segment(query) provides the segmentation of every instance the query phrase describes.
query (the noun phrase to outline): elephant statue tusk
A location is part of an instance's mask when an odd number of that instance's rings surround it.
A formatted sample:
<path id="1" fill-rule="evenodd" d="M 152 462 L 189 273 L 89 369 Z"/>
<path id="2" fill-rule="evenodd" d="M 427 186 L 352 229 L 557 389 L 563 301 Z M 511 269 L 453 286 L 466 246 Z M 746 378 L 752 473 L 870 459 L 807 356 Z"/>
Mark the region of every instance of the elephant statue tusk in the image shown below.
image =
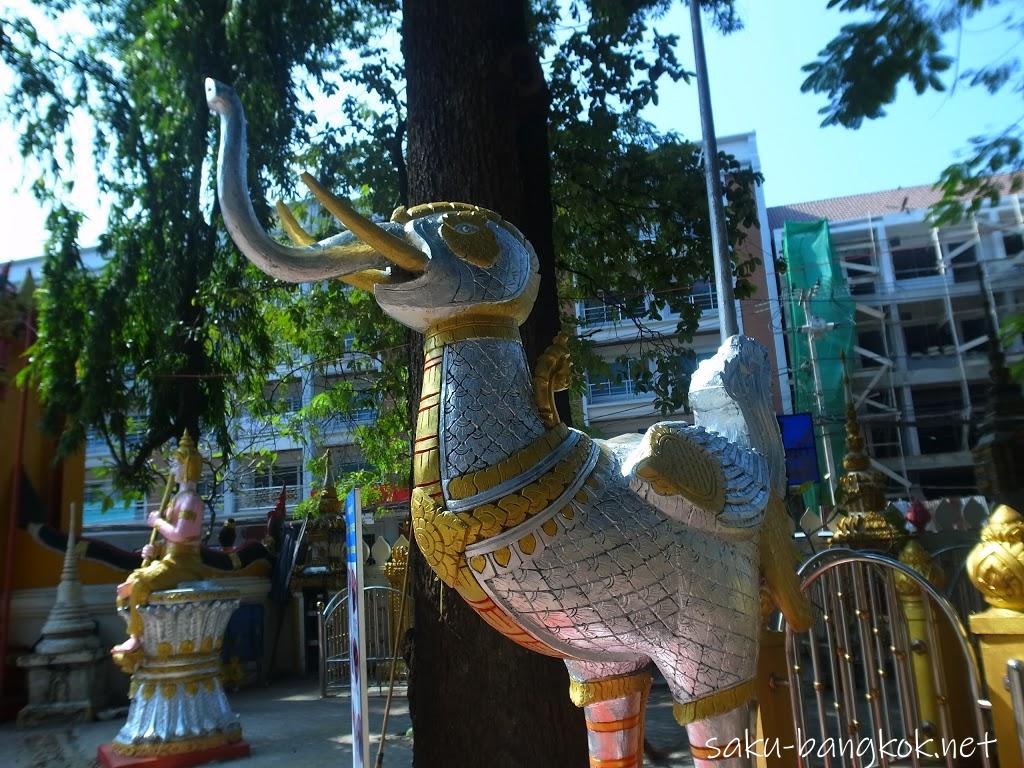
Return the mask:
<path id="1" fill-rule="evenodd" d="M 297 220 L 283 200 L 278 200 L 275 204 L 275 208 L 278 214 L 281 224 L 289 238 L 292 242 L 299 246 L 308 246 L 313 245 L 317 242 L 315 238 L 307 232 Z"/>
<path id="2" fill-rule="evenodd" d="M 323 206 L 364 243 L 374 248 L 393 264 L 414 273 L 423 272 L 429 260 L 421 251 L 404 240 L 391 234 L 385 229 L 359 214 L 349 202 L 330 194 L 310 173 L 303 173 L 301 179 Z"/>

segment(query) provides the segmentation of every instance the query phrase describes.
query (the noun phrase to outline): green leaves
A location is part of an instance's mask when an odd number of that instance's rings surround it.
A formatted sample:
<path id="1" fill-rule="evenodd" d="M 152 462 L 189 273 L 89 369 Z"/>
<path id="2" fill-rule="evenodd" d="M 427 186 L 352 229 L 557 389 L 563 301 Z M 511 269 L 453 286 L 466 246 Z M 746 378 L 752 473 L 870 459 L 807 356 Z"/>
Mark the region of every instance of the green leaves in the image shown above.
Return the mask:
<path id="1" fill-rule="evenodd" d="M 228 242 L 212 199 L 212 180 L 202 174 L 215 152 L 216 130 L 205 105 L 203 77 L 212 76 L 233 84 L 247 108 L 250 153 L 249 180 L 257 216 L 270 225 L 267 194 L 295 200 L 294 167 L 308 167 L 335 190 L 353 192 L 364 212 L 386 213 L 406 200 L 404 74 L 394 43 L 399 25 L 397 0 L 292 0 L 288 3 L 184 0 L 115 0 L 109 3 L 39 2 L 54 17 L 71 10 L 89 22 L 89 34 L 66 40 L 21 16 L 2 20 L 0 58 L 16 77 L 6 112 L 19 131 L 21 152 L 42 164 L 34 192 L 53 207 L 38 341 L 32 369 L 46 400 L 45 423 L 60 435 L 61 451 L 72 452 L 93 429 L 110 445 L 116 462 L 111 475 L 119 488 L 144 488 L 152 479 L 151 453 L 186 427 L 211 436 L 222 468 L 233 453 L 249 448 L 234 443 L 231 424 L 245 413 L 266 419 L 277 429 L 320 448 L 325 415 L 348 421 L 368 468 L 340 482 L 387 483 L 405 479 L 409 453 L 407 333 L 384 316 L 366 293 L 335 284 L 299 289 L 274 282 L 247 264 Z M 660 82 L 689 78 L 676 55 L 676 37 L 653 27 L 670 0 L 534 0 L 532 38 L 545 50 L 550 97 L 555 232 L 565 298 L 655 293 L 654 302 L 628 302 L 642 325 L 676 313 L 674 331 L 690 336 L 701 313 L 686 296 L 692 283 L 710 273 L 706 202 L 698 147 L 660 132 L 637 116 L 657 99 Z M 111 202 L 99 272 L 83 268 L 77 242 L 79 215 L 66 206 L 74 148 L 69 127 L 79 114 L 94 124 L 93 150 L 101 191 Z M 666 411 L 680 407 L 680 381 L 692 358 L 677 342 L 644 330 L 638 355 L 649 373 L 636 376 Z M 725 158 L 733 244 L 757 215 L 752 191 L 758 176 Z M 263 386 L 287 362 L 286 377 L 323 387 L 304 409 L 290 412 L 268 398 Z M 703 6 L 724 32 L 740 25 L 732 0 L 704 0 Z M 757 258 L 736 256 L 739 294 Z M 357 420 L 371 406 L 377 413 L 373 429 Z M 319 235 L 336 232 L 336 223 L 322 220 Z M 339 119 L 321 121 L 311 105 Z"/>
<path id="2" fill-rule="evenodd" d="M 38 160 L 43 173 L 32 189 L 52 207 L 39 340 L 33 354 L 33 372 L 45 397 L 45 424 L 60 435 L 61 452 L 73 451 L 91 428 L 111 446 L 115 465 L 111 474 L 118 488 L 145 488 L 152 478 L 151 452 L 186 428 L 207 434 L 225 461 L 234 448 L 229 425 L 243 403 L 258 399 L 278 357 L 261 299 L 277 289 L 230 246 L 216 214 L 203 216 L 202 203 L 212 197 L 212 181 L 200 172 L 215 150 L 216 132 L 205 103 L 203 80 L 208 75 L 233 83 L 246 104 L 250 122 L 250 182 L 259 217 L 269 220 L 263 187 L 291 196 L 294 148 L 307 146 L 315 115 L 302 103 L 309 85 L 323 84 L 342 66 L 342 52 L 370 41 L 385 4 L 365 14 L 365 3 L 294 0 L 285 6 L 263 0 L 243 3 L 157 0 L 119 0 L 109 3 L 39 3 L 56 18 L 69 10 L 88 22 L 88 34 L 63 38 L 41 21 L 39 29 L 23 16 L 3 20 L 0 56 L 15 77 L 5 111 L 19 131 L 21 152 Z M 73 183 L 71 123 L 83 115 L 95 126 L 93 149 L 100 190 L 110 201 L 110 215 L 100 246 L 104 266 L 93 274 L 82 267 L 76 242 L 78 217 L 64 202 Z"/>
<path id="3" fill-rule="evenodd" d="M 638 116 L 647 105 L 657 103 L 657 87 L 664 77 L 677 80 L 690 77 L 676 57 L 677 36 L 660 33 L 647 25 L 671 5 L 666 2 L 573 2 L 568 5 L 569 17 L 579 22 L 557 46 L 551 43 L 549 73 L 555 247 L 562 276 L 559 293 L 563 299 L 602 299 L 639 332 L 638 340 L 625 354 L 638 390 L 654 392 L 656 407 L 667 413 L 684 406 L 690 353 L 684 345 L 694 334 L 702 311 L 689 299 L 690 286 L 712 273 L 706 194 L 699 146 L 672 134 L 663 134 Z M 755 187 L 761 178 L 724 155 L 721 162 L 728 179 L 729 237 L 734 247 L 743 241 L 744 229 L 756 223 Z M 740 25 L 731 2 L 701 3 L 713 12 L 716 25 L 728 32 Z M 589 368 L 597 377 L 608 373 L 597 355 L 582 348 L 573 350 L 579 375 Z M 760 260 L 736 255 L 737 294 L 749 292 L 747 277 Z M 656 333 L 651 327 L 669 313 L 678 318 L 668 333 Z M 594 329 L 579 329 L 584 348 Z M 574 326 L 577 318 L 569 314 L 562 322 Z"/>
<path id="4" fill-rule="evenodd" d="M 941 91 L 946 89 L 941 77 L 952 65 L 952 59 L 943 53 L 942 33 L 947 24 L 935 16 L 929 4 L 920 0 L 831 0 L 828 5 L 846 12 L 861 11 L 873 14 L 871 20 L 844 25 L 840 32 L 818 55 L 817 60 L 802 67 L 808 75 L 801 87 L 802 92 L 825 93 L 830 101 L 818 112 L 824 116 L 822 126 L 838 124 L 848 128 L 858 128 L 865 118 L 874 119 L 885 115 L 884 107 L 894 101 L 898 85 L 905 77 L 919 94 L 929 89 Z"/>
<path id="5" fill-rule="evenodd" d="M 839 11 L 867 13 L 870 20 L 844 26 L 838 36 L 803 70 L 809 73 L 801 90 L 827 94 L 829 101 L 820 111 L 825 116 L 822 125 L 838 124 L 855 129 L 865 120 L 884 116 L 884 106 L 894 101 L 899 83 L 906 79 L 919 94 L 928 90 L 945 91 L 944 77 L 954 60 L 946 53 L 942 35 L 953 30 L 963 32 L 964 23 L 985 8 L 1006 7 L 1002 26 L 1024 36 L 1024 16 L 1020 4 L 1003 0 L 947 0 L 931 2 L 924 0 L 830 0 L 828 7 L 838 7 Z M 943 200 L 931 211 L 937 224 L 954 223 L 989 202 L 996 203 L 1005 185 L 1015 192 L 1021 187 L 1024 158 L 1021 152 L 1024 133 L 1018 120 L 995 135 L 972 137 L 967 157 L 944 169 L 936 186 L 943 191 Z M 1018 98 L 1024 93 L 1024 67 L 1019 57 L 1011 57 L 1012 49 L 996 56 L 988 64 L 962 72 L 954 84 L 983 88 L 993 95 L 1008 87 Z M 991 176 L 1008 173 L 1014 177 L 1004 182 Z"/>

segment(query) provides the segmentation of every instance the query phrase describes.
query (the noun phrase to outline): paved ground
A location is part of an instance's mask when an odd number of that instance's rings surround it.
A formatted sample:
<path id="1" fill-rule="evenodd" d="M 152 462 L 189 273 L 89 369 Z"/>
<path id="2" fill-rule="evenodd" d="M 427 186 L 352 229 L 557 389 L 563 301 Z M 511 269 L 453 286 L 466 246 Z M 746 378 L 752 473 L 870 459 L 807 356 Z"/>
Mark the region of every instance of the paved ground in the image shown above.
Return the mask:
<path id="1" fill-rule="evenodd" d="M 269 688 L 251 688 L 230 696 L 233 707 L 240 716 L 245 737 L 252 747 L 252 757 L 239 765 L 245 768 L 315 768 L 322 766 L 345 766 L 351 764 L 351 739 L 347 696 L 321 700 L 314 681 L 291 681 L 276 684 Z M 96 748 L 116 735 L 124 719 L 123 714 L 115 719 L 85 724 L 58 724 L 19 731 L 11 722 L 0 726 L 0 768 L 96 768 Z M 655 686 L 648 705 L 647 732 L 650 743 L 669 758 L 664 762 L 647 761 L 648 765 L 670 765 L 674 768 L 691 765 L 682 730 L 674 723 L 667 689 Z M 395 697 L 389 721 L 384 763 L 385 768 L 404 768 L 412 764 L 412 740 L 407 703 L 403 693 Z M 370 696 L 371 755 L 376 755 L 384 707 L 384 696 Z"/>

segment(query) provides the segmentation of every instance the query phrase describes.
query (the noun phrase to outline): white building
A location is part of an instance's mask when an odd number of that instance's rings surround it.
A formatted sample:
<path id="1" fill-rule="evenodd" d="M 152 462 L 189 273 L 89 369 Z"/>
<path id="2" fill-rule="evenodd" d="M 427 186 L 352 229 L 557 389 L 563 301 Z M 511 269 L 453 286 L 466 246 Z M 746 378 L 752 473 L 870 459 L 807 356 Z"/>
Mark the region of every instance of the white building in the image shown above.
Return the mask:
<path id="1" fill-rule="evenodd" d="M 231 517 L 240 523 L 262 523 L 276 503 L 282 488 L 287 488 L 287 502 L 289 510 L 300 500 L 307 497 L 314 483 L 307 466 L 314 457 L 311 445 L 276 430 L 268 420 L 244 418 L 235 426 L 236 446 L 246 453 L 234 459 L 216 499 L 218 521 Z M 110 460 L 108 448 L 99 433 L 89 433 L 86 443 L 86 481 L 83 515 L 84 528 L 109 530 L 112 539 L 123 538 L 113 534 L 139 529 L 148 513 L 159 505 L 162 487 L 154 489 L 145 500 L 121 500 L 112 495 L 111 484 L 104 471 Z M 322 456 L 325 449 L 331 452 L 332 467 L 338 473 L 363 467 L 361 455 L 353 440 L 353 430 L 357 425 L 372 423 L 375 415 L 373 408 L 355 412 L 352 419 L 338 418 L 330 419 L 319 425 L 317 456 Z M 279 366 L 278 377 L 267 382 L 266 393 L 283 406 L 285 418 L 309 403 L 313 397 L 332 385 L 331 378 L 340 374 L 348 356 L 347 349 L 340 360 L 323 372 L 296 379 L 292 377 L 290 366 Z M 9 278 L 17 286 L 31 270 L 36 281 L 40 280 L 43 259 L 39 257 L 13 262 Z M 82 260 L 87 268 L 100 269 L 101 257 L 95 248 L 83 249 Z M 277 456 L 273 464 L 248 462 L 247 456 L 268 450 Z M 201 482 L 200 492 L 209 491 Z"/>
<path id="2" fill-rule="evenodd" d="M 777 279 L 772 258 L 767 215 L 762 188 L 758 187 L 756 192 L 759 226 L 749 234 L 739 250 L 759 257 L 763 264 L 751 277 L 757 289 L 752 298 L 736 302 L 739 331 L 753 337 L 768 348 L 775 375 L 773 393 L 777 413 L 791 412 L 790 390 L 786 375 L 777 372 L 785 366 L 785 351 Z M 628 373 L 628 364 L 613 363 L 611 376 L 588 378 L 583 404 L 584 422 L 604 436 L 644 430 L 654 422 L 667 418 L 686 418 L 685 413 L 664 415 L 654 408 L 654 394 L 640 392 Z M 576 313 L 582 329 L 598 346 L 598 354 L 611 363 L 624 356 L 638 359 L 640 334 L 635 324 L 619 308 L 596 299 L 577 302 Z M 690 301 L 703 309 L 692 345 L 698 362 L 714 354 L 720 345 L 718 308 L 714 284 L 709 279 L 692 287 Z M 719 149 L 736 157 L 739 162 L 755 171 L 761 171 L 754 132 L 719 138 Z M 646 324 L 646 328 L 655 333 L 674 335 L 679 315 L 666 312 L 659 321 Z M 656 300 L 656 296 L 648 295 L 641 299 L 647 305 Z"/>

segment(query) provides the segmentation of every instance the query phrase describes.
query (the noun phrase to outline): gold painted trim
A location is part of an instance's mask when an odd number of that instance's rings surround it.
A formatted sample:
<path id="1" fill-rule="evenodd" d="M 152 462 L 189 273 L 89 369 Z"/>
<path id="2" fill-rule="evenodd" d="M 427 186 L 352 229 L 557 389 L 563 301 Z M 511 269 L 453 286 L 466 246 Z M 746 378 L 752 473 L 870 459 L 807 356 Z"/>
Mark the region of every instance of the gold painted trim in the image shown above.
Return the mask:
<path id="1" fill-rule="evenodd" d="M 147 602 L 148 605 L 157 605 L 174 604 L 184 602 L 193 602 L 240 599 L 241 594 L 238 590 L 228 589 L 221 590 L 198 590 L 158 592 L 151 594 Z"/>
<path id="2" fill-rule="evenodd" d="M 675 702 L 673 706 L 673 714 L 678 724 L 683 726 L 727 712 L 751 700 L 755 694 L 755 680 L 749 680 L 738 685 L 685 703 Z"/>
<path id="3" fill-rule="evenodd" d="M 519 323 L 511 316 L 482 315 L 469 313 L 448 320 L 442 321 L 430 327 L 425 335 L 424 344 L 424 352 L 425 356 L 447 344 L 474 338 L 495 338 L 521 342 L 519 331 Z"/>
<path id="4" fill-rule="evenodd" d="M 589 762 L 590 768 L 638 768 L 642 764 L 636 753 L 628 756 L 620 758 L 603 759 L 594 757 L 589 757 Z"/>
<path id="5" fill-rule="evenodd" d="M 454 500 L 464 499 L 486 491 L 501 483 L 512 479 L 528 470 L 557 448 L 568 437 L 569 431 L 567 425 L 559 424 L 535 440 L 506 459 L 496 464 L 486 468 L 451 478 L 448 483 L 448 497 Z"/>
<path id="6" fill-rule="evenodd" d="M 578 681 L 570 678 L 569 694 L 572 703 L 578 707 L 584 707 L 592 704 L 626 697 L 635 693 L 641 693 L 645 698 L 651 688 L 652 678 L 649 672 L 645 670 L 632 674 L 612 677 L 594 681 Z"/>
<path id="7" fill-rule="evenodd" d="M 714 747 L 701 746 L 690 744 L 691 757 L 695 760 L 700 760 L 712 762 L 729 759 L 735 757 L 739 757 L 741 753 L 741 745 L 737 742 L 733 742 Z"/>
<path id="8" fill-rule="evenodd" d="M 149 657 L 161 664 L 173 661 L 187 661 L 193 664 L 203 663 L 207 658 L 214 661 L 222 646 L 222 640 L 214 641 L 212 637 L 203 638 L 201 650 L 190 653 L 175 653 L 169 643 L 162 642 L 158 644 L 156 656 Z M 210 644 L 207 646 L 207 639 Z"/>
<path id="9" fill-rule="evenodd" d="M 540 356 L 535 364 L 532 379 L 535 400 L 542 422 L 550 428 L 560 424 L 562 420 L 555 405 L 555 394 L 568 388 L 572 374 L 572 365 L 567 344 L 568 338 L 565 333 L 558 333 L 550 344 Z"/>
<path id="10" fill-rule="evenodd" d="M 609 721 L 597 721 L 586 719 L 586 726 L 588 731 L 599 733 L 618 732 L 628 730 L 634 728 L 642 722 L 642 717 L 640 712 L 617 720 Z"/>
<path id="11" fill-rule="evenodd" d="M 487 539 L 512 529 L 546 509 L 576 480 L 586 464 L 591 452 L 592 441 L 582 436 L 569 452 L 549 470 L 529 484 L 492 502 L 479 505 L 470 512 L 460 512 L 456 515 L 467 526 L 463 550 L 481 540 Z"/>
<path id="12" fill-rule="evenodd" d="M 162 679 L 176 675 L 186 675 L 194 672 L 217 668 L 220 661 L 216 655 L 209 654 L 205 659 L 181 665 L 167 665 L 147 663 L 144 669 L 139 670 L 140 678 Z"/>

